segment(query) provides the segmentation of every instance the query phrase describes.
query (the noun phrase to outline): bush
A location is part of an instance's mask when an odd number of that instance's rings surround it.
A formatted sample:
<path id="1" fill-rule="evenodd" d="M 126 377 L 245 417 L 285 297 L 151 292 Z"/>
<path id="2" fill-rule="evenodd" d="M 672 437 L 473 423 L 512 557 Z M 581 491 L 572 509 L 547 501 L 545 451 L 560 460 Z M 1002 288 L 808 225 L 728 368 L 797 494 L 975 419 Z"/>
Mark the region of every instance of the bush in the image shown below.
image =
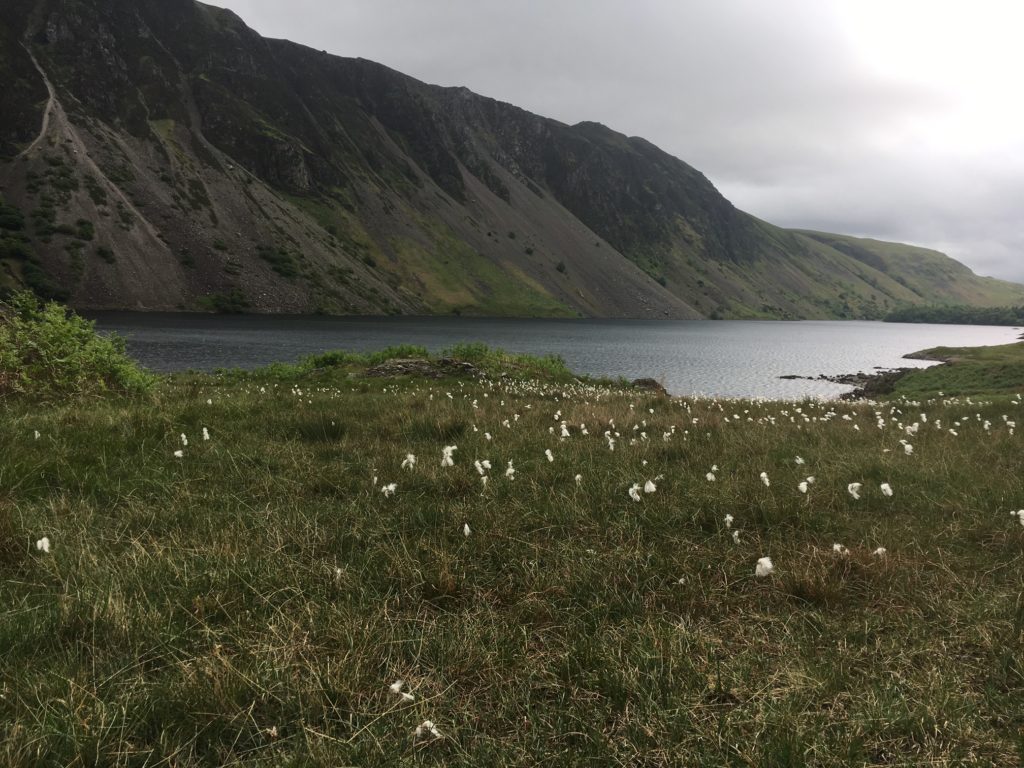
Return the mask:
<path id="1" fill-rule="evenodd" d="M 220 314 L 237 314 L 244 313 L 250 306 L 248 299 L 240 289 L 236 287 L 225 293 L 211 294 L 200 299 L 199 305 Z"/>
<path id="2" fill-rule="evenodd" d="M 392 359 L 406 359 L 410 358 L 429 359 L 430 355 L 426 348 L 418 345 L 403 344 L 388 347 L 382 350 L 362 353 L 357 352 L 331 351 L 303 358 L 302 364 L 309 369 L 323 369 L 353 364 L 370 366 L 379 364 Z"/>
<path id="3" fill-rule="evenodd" d="M 7 303 L 0 303 L 0 397 L 19 395 L 42 400 L 73 396 L 95 396 L 109 393 L 140 394 L 150 389 L 155 380 L 126 355 L 123 338 L 96 334 L 93 324 L 54 302 L 42 303 L 31 293 L 21 292 L 13 295 Z"/>
<path id="4" fill-rule="evenodd" d="M 283 248 L 276 248 L 268 246 L 258 246 L 257 253 L 259 257 L 268 263 L 275 272 L 283 277 L 292 278 L 299 276 L 299 269 L 291 253 Z"/>
<path id="5" fill-rule="evenodd" d="M 539 356 L 524 354 L 511 353 L 499 348 L 492 348 L 482 342 L 456 344 L 444 350 L 442 356 L 469 362 L 486 372 L 498 375 L 506 372 L 528 378 L 562 380 L 567 381 L 572 380 L 576 377 L 560 356 L 554 355 Z"/>

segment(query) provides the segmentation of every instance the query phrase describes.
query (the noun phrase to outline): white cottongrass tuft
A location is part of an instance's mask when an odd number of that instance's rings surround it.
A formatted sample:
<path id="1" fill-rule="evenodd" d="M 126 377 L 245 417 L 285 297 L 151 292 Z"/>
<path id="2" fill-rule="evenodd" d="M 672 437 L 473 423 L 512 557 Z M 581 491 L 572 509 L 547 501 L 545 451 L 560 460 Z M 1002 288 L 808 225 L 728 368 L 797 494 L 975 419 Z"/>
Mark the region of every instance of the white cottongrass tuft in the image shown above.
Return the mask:
<path id="1" fill-rule="evenodd" d="M 417 457 L 411 453 L 407 453 L 405 459 L 402 461 L 401 466 L 402 469 L 407 469 L 412 470 L 415 466 L 417 462 Z"/>
<path id="2" fill-rule="evenodd" d="M 202 437 L 203 441 L 209 441 L 210 439 L 210 435 L 208 430 L 206 426 L 202 427 Z"/>
<path id="3" fill-rule="evenodd" d="M 766 487 L 770 487 L 770 481 L 767 473 L 762 471 L 760 474 L 760 478 Z"/>
<path id="4" fill-rule="evenodd" d="M 1015 512 L 1011 510 L 1011 516 L 1017 517 L 1021 525 L 1024 526 L 1024 509 Z"/>
<path id="5" fill-rule="evenodd" d="M 873 551 L 872 555 L 876 557 L 884 557 L 887 553 L 887 549 L 883 547 L 879 547 Z"/>
<path id="6" fill-rule="evenodd" d="M 175 458 L 179 459 L 183 458 L 184 454 L 183 450 L 178 449 L 180 450 L 175 450 L 173 454 Z"/>
<path id="7" fill-rule="evenodd" d="M 801 481 L 798 485 L 798 489 L 802 494 L 806 494 L 808 491 L 808 483 L 805 479 L 805 481 Z"/>
<path id="8" fill-rule="evenodd" d="M 51 552 L 51 543 L 48 537 L 45 536 L 36 541 L 35 545 L 37 551 L 47 554 Z"/>
<path id="9" fill-rule="evenodd" d="M 759 559 L 756 564 L 755 571 L 755 576 L 758 578 L 764 578 L 769 576 L 774 573 L 775 567 L 770 557 L 766 556 Z"/>
<path id="10" fill-rule="evenodd" d="M 505 471 L 505 477 L 510 480 L 514 480 L 516 471 L 513 466 L 513 462 L 510 460 Z"/>
<path id="11" fill-rule="evenodd" d="M 456 445 L 452 445 L 450 446 L 445 446 L 442 451 L 441 467 L 449 467 L 454 466 L 453 453 L 458 450 Z"/>
<path id="12" fill-rule="evenodd" d="M 397 483 L 390 483 L 382 486 L 381 491 L 386 498 L 393 496 L 397 490 Z"/>
<path id="13" fill-rule="evenodd" d="M 186 434 L 182 433 L 180 435 L 180 439 L 184 447 L 188 447 L 188 440 Z"/>
<path id="14" fill-rule="evenodd" d="M 739 544 L 740 542 L 740 534 L 739 530 L 733 530 L 731 535 L 735 544 Z"/>
<path id="15" fill-rule="evenodd" d="M 716 475 L 712 472 L 708 472 L 705 476 L 707 481 L 712 482 L 716 481 Z"/>
<path id="16" fill-rule="evenodd" d="M 402 690 L 405 684 L 404 680 L 399 679 L 390 685 L 389 688 L 391 692 L 402 697 L 406 701 L 414 701 L 416 697 L 412 694 Z"/>
<path id="17" fill-rule="evenodd" d="M 581 485 L 583 479 L 583 475 L 582 474 L 578 474 L 574 477 L 577 486 Z"/>
<path id="18" fill-rule="evenodd" d="M 651 480 L 646 480 L 644 487 L 644 493 L 650 494 L 656 492 L 657 488 L 655 483 Z"/>
<path id="19" fill-rule="evenodd" d="M 639 484 L 634 483 L 630 488 L 628 492 L 631 499 L 632 499 L 636 502 L 641 502 L 640 492 L 640 488 Z"/>
<path id="20" fill-rule="evenodd" d="M 471 534 L 472 532 L 470 527 L 468 523 L 465 523 L 463 529 L 463 535 L 468 538 Z"/>
<path id="21" fill-rule="evenodd" d="M 41 434 L 38 430 L 34 430 L 34 438 L 35 440 L 39 440 L 41 436 Z"/>
<path id="22" fill-rule="evenodd" d="M 833 551 L 837 554 L 845 556 L 849 554 L 849 549 L 840 543 L 834 543 L 832 546 Z"/>
<path id="23" fill-rule="evenodd" d="M 805 464 L 805 460 L 801 457 L 799 455 L 795 457 L 795 463 L 798 465 L 803 465 Z"/>
<path id="24" fill-rule="evenodd" d="M 428 736 L 435 738 L 441 738 L 442 735 L 433 722 L 429 719 L 424 721 L 415 728 L 415 736 L 418 738 L 422 738 Z"/>
<path id="25" fill-rule="evenodd" d="M 545 455 L 547 459 L 549 462 L 553 462 L 554 458 L 552 453 L 550 449 L 546 449 L 545 451 Z"/>
<path id="26" fill-rule="evenodd" d="M 725 524 L 726 528 L 731 528 L 734 518 L 731 514 L 726 514 L 723 519 Z"/>
<path id="27" fill-rule="evenodd" d="M 856 482 L 850 483 L 847 487 L 848 493 L 856 500 L 861 499 L 859 494 L 863 484 Z"/>
<path id="28" fill-rule="evenodd" d="M 889 483 L 883 483 L 880 485 L 880 489 L 883 495 L 887 497 L 893 497 L 893 490 Z"/>

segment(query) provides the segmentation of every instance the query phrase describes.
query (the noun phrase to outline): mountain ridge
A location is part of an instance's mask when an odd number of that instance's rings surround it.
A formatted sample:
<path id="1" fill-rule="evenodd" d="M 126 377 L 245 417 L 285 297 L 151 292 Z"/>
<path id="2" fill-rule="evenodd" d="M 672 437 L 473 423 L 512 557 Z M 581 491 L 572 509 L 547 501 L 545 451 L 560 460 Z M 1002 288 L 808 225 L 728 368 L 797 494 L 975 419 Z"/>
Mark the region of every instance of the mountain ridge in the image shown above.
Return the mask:
<path id="1" fill-rule="evenodd" d="M 366 59 L 345 59 L 287 41 L 259 37 L 233 12 L 190 1 L 12 0 L 12 11 L 0 23 L 0 77 L 11 86 L 0 99 L 0 191 L 17 227 L 0 233 L 0 289 L 27 284 L 84 308 L 208 309 L 299 312 L 641 317 L 878 317 L 898 307 L 927 303 L 999 304 L 1024 302 L 1024 287 L 981 277 L 943 255 L 904 246 L 776 227 L 739 210 L 698 170 L 640 137 L 628 137 L 594 121 L 564 124 L 460 87 L 433 86 Z"/>

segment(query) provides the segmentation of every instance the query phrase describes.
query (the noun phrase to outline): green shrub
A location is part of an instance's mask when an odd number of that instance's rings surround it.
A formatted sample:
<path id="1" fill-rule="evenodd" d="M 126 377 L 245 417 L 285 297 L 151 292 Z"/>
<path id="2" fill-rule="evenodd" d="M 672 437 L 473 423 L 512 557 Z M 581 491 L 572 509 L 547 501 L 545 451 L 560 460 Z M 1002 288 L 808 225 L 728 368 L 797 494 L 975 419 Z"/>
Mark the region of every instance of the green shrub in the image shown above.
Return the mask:
<path id="1" fill-rule="evenodd" d="M 290 252 L 282 248 L 276 248 L 269 246 L 258 246 L 257 253 L 260 258 L 267 262 L 276 273 L 287 278 L 293 278 L 299 276 L 299 269 Z"/>
<path id="2" fill-rule="evenodd" d="M 42 303 L 31 293 L 21 292 L 13 295 L 7 303 L 0 303 L 0 397 L 19 395 L 42 400 L 72 396 L 94 396 L 108 393 L 137 394 L 147 391 L 155 380 L 126 355 L 124 342 L 120 337 L 97 335 L 93 323 L 78 316 L 56 302 Z"/>
<path id="3" fill-rule="evenodd" d="M 199 302 L 200 306 L 217 313 L 226 314 L 237 314 L 245 312 L 251 305 L 242 290 L 236 287 L 225 293 L 215 293 L 201 298 Z"/>
<path id="4" fill-rule="evenodd" d="M 364 353 L 336 350 L 306 357 L 301 363 L 308 369 L 321 369 L 354 364 L 370 366 L 379 364 L 392 359 L 406 359 L 410 358 L 429 359 L 430 355 L 427 349 L 418 345 L 402 344 L 388 347 L 382 350 Z"/>
<path id="5" fill-rule="evenodd" d="M 509 373 L 528 378 L 563 380 L 573 380 L 575 376 L 560 356 L 554 355 L 539 356 L 524 354 L 510 353 L 499 348 L 492 348 L 482 342 L 456 344 L 442 352 L 443 356 L 471 363 L 483 371 L 494 374 Z"/>
<path id="6" fill-rule="evenodd" d="M 94 225 L 89 221 L 85 219 L 78 219 L 76 222 L 76 227 L 75 236 L 82 240 L 89 241 L 93 240 L 95 235 Z"/>
<path id="7" fill-rule="evenodd" d="M 94 204 L 98 206 L 107 204 L 108 200 L 106 191 L 94 176 L 86 174 L 84 179 L 87 190 Z"/>
<path id="8" fill-rule="evenodd" d="M 22 231 L 25 226 L 24 218 L 20 210 L 5 203 L 2 197 L 0 197 L 0 230 L 15 231 Z"/>
<path id="9" fill-rule="evenodd" d="M 58 284 L 42 266 L 32 254 L 25 260 L 22 266 L 22 275 L 25 285 L 38 296 L 43 299 L 59 301 L 67 301 L 71 295 L 68 289 Z"/>

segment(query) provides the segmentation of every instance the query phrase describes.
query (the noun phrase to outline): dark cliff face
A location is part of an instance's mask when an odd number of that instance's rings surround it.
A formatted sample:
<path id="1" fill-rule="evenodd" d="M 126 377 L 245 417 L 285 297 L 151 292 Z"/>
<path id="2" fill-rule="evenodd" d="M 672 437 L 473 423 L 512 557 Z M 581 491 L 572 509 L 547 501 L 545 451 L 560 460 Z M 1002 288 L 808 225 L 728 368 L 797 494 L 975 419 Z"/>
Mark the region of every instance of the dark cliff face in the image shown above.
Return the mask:
<path id="1" fill-rule="evenodd" d="M 0 90 L 0 161 L 13 157 L 18 153 L 19 147 L 33 140 L 38 135 L 41 117 L 40 105 L 46 101 L 47 91 L 22 43 L 22 32 L 26 26 L 30 4 L 19 0 L 12 0 L 4 6 L 3 15 L 7 21 L 0 20 L 0 72 L 4 78 Z"/>
<path id="2" fill-rule="evenodd" d="M 786 317 L 870 316 L 900 304 L 937 299 L 900 277 L 898 263 L 869 255 L 870 247 L 780 230 L 739 211 L 698 171 L 640 138 L 629 138 L 595 122 L 569 126 L 459 88 L 433 87 L 374 62 L 337 57 L 285 41 L 263 39 L 229 11 L 186 0 L 12 0 L 0 23 L 0 160 L 0 191 L 28 222 L 14 256 L 0 251 L 0 291 L 23 283 L 55 287 L 77 305 L 347 312 L 453 312 L 658 317 L 733 316 Z M 977 298 L 992 286 L 973 286 Z"/>
<path id="3" fill-rule="evenodd" d="M 231 12 L 183 1 L 128 3 L 121 0 L 102 10 L 88 3 L 61 3 L 47 16 L 45 38 L 51 58 L 67 75 L 67 85 L 99 118 L 120 123 L 135 136 L 146 136 L 150 120 L 188 120 L 182 85 L 191 91 L 206 138 L 273 186 L 299 193 L 324 193 L 367 171 L 395 179 L 413 176 L 372 124 L 379 123 L 428 177 L 455 200 L 463 203 L 467 195 L 461 167 L 465 167 L 498 196 L 508 200 L 509 192 L 497 169 L 503 169 L 540 194 L 549 194 L 621 252 L 665 257 L 678 237 L 677 217 L 684 219 L 700 238 L 704 257 L 734 260 L 752 256 L 749 223 L 699 172 L 642 139 L 628 138 L 594 122 L 570 127 L 462 89 L 433 87 L 372 62 L 333 56 L 285 41 L 263 40 Z M 74 29 L 95 30 L 83 40 Z"/>

